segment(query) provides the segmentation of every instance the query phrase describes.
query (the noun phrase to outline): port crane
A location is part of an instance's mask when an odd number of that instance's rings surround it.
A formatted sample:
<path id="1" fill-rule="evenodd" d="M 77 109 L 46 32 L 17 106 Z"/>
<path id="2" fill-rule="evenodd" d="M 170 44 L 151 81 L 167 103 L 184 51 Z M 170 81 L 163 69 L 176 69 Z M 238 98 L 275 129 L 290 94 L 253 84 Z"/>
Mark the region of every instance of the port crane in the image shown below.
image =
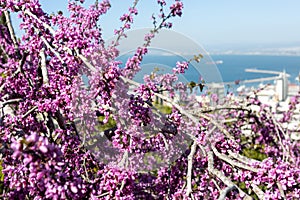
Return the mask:
<path id="1" fill-rule="evenodd" d="M 275 90 L 279 100 L 283 102 L 286 98 L 288 94 L 288 78 L 291 76 L 285 72 L 285 69 L 283 72 L 267 70 L 253 69 L 245 69 L 246 72 L 256 73 L 273 74 L 277 76 L 275 76 L 270 77 L 253 79 L 245 80 L 239 80 L 238 83 L 241 84 L 254 83 L 258 82 L 271 81 L 276 81 L 275 84 Z M 236 80 L 232 82 L 212 83 L 208 84 L 209 88 L 213 89 L 218 91 L 215 91 L 219 94 L 221 94 L 223 88 L 223 94 L 224 92 L 224 85 L 231 85 L 236 84 Z"/>

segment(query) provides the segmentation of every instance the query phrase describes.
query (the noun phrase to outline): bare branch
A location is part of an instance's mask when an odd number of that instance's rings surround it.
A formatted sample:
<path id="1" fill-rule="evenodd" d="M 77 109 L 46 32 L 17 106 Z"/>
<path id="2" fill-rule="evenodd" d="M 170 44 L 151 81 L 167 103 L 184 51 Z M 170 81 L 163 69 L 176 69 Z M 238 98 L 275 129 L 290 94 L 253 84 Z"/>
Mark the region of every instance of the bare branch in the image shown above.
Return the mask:
<path id="1" fill-rule="evenodd" d="M 190 153 L 188 157 L 188 162 L 187 179 L 187 185 L 186 196 L 189 196 L 192 192 L 192 174 L 193 162 L 193 158 L 196 151 L 197 143 L 198 142 L 194 141 L 191 147 L 191 149 Z"/>
<path id="2" fill-rule="evenodd" d="M 49 83 L 48 73 L 46 65 L 45 49 L 43 47 L 40 52 L 41 62 L 41 72 L 42 70 L 43 83 L 48 85 Z"/>
<path id="3" fill-rule="evenodd" d="M 164 134 L 160 133 L 160 135 L 162 138 L 164 142 L 166 150 L 169 151 L 169 147 L 168 143 Z"/>
<path id="4" fill-rule="evenodd" d="M 83 165 L 85 172 L 85 177 L 83 174 L 83 178 L 87 181 L 90 182 L 88 173 L 86 167 L 86 159 L 85 157 L 83 161 Z"/>
<path id="5" fill-rule="evenodd" d="M 181 193 L 183 193 L 183 189 L 184 190 L 186 186 L 186 182 L 185 181 L 181 189 Z"/>
<path id="6" fill-rule="evenodd" d="M 198 145 L 198 146 L 200 149 L 203 156 L 206 156 L 207 154 L 203 146 L 199 144 Z"/>
<path id="7" fill-rule="evenodd" d="M 234 166 L 245 169 L 250 171 L 258 173 L 258 169 L 256 169 L 247 165 L 246 164 L 237 162 L 231 159 L 227 156 L 218 152 L 217 149 L 213 146 L 211 146 L 212 149 L 215 155 L 219 158 L 232 165 L 233 166 Z"/>
<path id="8" fill-rule="evenodd" d="M 169 103 L 177 109 L 180 113 L 184 115 L 190 119 L 196 124 L 200 121 L 194 116 L 188 112 L 183 108 L 168 97 L 158 93 L 154 93 L 154 95 L 160 98 Z M 234 137 L 230 135 L 230 133 L 215 120 L 212 118 L 202 113 L 198 113 L 197 116 L 205 119 L 209 121 L 214 125 L 221 131 L 230 139 L 234 141 Z M 125 77 L 121 76 L 121 79 L 125 82 L 127 82 L 133 85 L 137 86 L 141 85 L 140 84 L 136 82 Z M 188 134 L 193 138 L 191 139 L 195 139 L 193 135 Z"/>
<path id="9" fill-rule="evenodd" d="M 125 180 L 122 180 L 122 185 L 121 183 L 120 191 L 122 191 L 125 185 Z"/>
<path id="10" fill-rule="evenodd" d="M 279 182 L 277 182 L 277 185 L 280 192 L 281 196 L 284 200 L 286 200 L 286 196 L 282 187 L 281 183 Z"/>
<path id="11" fill-rule="evenodd" d="M 15 49 L 18 49 L 18 45 L 14 30 L 11 22 L 10 15 L 8 11 L 3 11 L 3 12 L 5 16 L 8 29 L 12 40 L 14 45 Z"/>
<path id="12" fill-rule="evenodd" d="M 42 35 L 41 38 L 44 43 L 50 51 L 54 53 L 57 58 L 62 62 L 60 63 L 64 63 L 64 62 L 59 53 L 50 45 L 46 39 L 46 37 L 45 39 Z"/>
<path id="13" fill-rule="evenodd" d="M 191 192 L 191 196 L 192 200 L 195 200 L 195 198 L 193 194 Z"/>
<path id="14" fill-rule="evenodd" d="M 196 109 L 190 110 L 191 113 L 196 114 L 201 112 L 202 113 L 207 113 L 214 112 L 222 110 L 239 110 L 244 111 L 251 112 L 251 110 L 247 108 L 240 106 L 234 106 L 230 105 L 232 106 L 223 106 L 211 107 L 203 109 Z"/>
<path id="15" fill-rule="evenodd" d="M 221 189 L 215 179 L 212 179 L 212 181 L 220 192 L 221 192 Z"/>
<path id="16" fill-rule="evenodd" d="M 10 104 L 17 103 L 21 101 L 23 99 L 19 98 L 16 98 L 18 99 L 10 99 L 6 101 L 2 102 L 0 102 L 0 108 L 2 108 L 7 105 Z"/>
<path id="17" fill-rule="evenodd" d="M 233 185 L 234 186 L 229 186 L 224 189 L 220 192 L 220 196 L 219 196 L 218 200 L 225 200 L 227 194 L 233 190 L 237 188 Z"/>
<path id="18" fill-rule="evenodd" d="M 118 165 L 120 167 L 127 167 L 128 165 L 128 151 L 125 151 L 122 157 L 122 159 Z"/>
<path id="19" fill-rule="evenodd" d="M 230 150 L 227 150 L 228 154 L 229 152 L 229 157 L 232 157 L 241 162 L 247 164 L 251 164 L 249 165 L 256 163 L 260 162 L 260 161 L 249 158 L 246 157 L 239 154 L 235 153 Z"/>
<path id="20" fill-rule="evenodd" d="M 76 53 L 78 56 L 84 63 L 92 72 L 96 72 L 97 70 L 88 60 L 86 57 L 81 54 L 80 54 L 78 50 L 76 50 Z"/>
<path id="21" fill-rule="evenodd" d="M 218 178 L 225 184 L 230 187 L 234 187 L 233 186 L 238 189 L 238 190 L 241 195 L 241 196 L 245 196 L 244 200 L 245 199 L 253 199 L 248 195 L 235 184 L 227 177 L 220 171 L 216 169 L 214 169 L 213 164 L 214 162 L 213 157 L 213 153 L 212 151 L 208 151 L 208 171 L 212 174 L 216 176 Z"/>
<path id="22" fill-rule="evenodd" d="M 26 14 L 30 16 L 36 20 L 40 23 L 46 28 L 49 30 L 52 35 L 55 35 L 55 30 L 50 26 L 46 23 L 42 21 L 34 14 L 29 10 L 24 7 L 23 10 L 24 10 L 24 14 Z"/>
<path id="23" fill-rule="evenodd" d="M 263 200 L 265 195 L 264 193 L 258 186 L 253 183 L 251 183 L 251 186 L 253 190 L 258 197 L 259 199 Z"/>
<path id="24" fill-rule="evenodd" d="M 98 196 L 95 197 L 100 198 L 106 196 L 110 194 L 110 192 L 106 192 Z"/>

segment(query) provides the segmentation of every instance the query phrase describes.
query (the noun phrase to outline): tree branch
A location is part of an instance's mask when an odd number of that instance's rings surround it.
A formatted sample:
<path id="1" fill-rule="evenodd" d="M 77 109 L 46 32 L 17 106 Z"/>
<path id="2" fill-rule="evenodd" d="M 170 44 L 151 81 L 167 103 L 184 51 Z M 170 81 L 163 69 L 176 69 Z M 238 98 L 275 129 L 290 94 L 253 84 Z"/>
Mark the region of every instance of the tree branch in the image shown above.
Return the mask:
<path id="1" fill-rule="evenodd" d="M 196 113 L 198 114 L 194 114 L 197 116 L 205 119 L 209 121 L 214 125 L 222 132 L 224 133 L 224 135 L 235 143 L 236 143 L 234 137 L 223 127 L 218 122 L 212 118 L 208 116 L 203 113 Z"/>
<path id="2" fill-rule="evenodd" d="M 20 98 L 16 98 L 18 99 L 10 99 L 6 101 L 2 102 L 0 102 L 0 108 L 2 108 L 8 104 L 11 104 L 20 102 L 22 99 Z"/>
<path id="3" fill-rule="evenodd" d="M 188 197 L 192 192 L 192 174 L 193 162 L 193 158 L 196 151 L 197 143 L 198 142 L 194 141 L 191 147 L 191 149 L 190 153 L 188 157 L 188 162 L 187 179 L 187 185 L 186 196 Z"/>
<path id="4" fill-rule="evenodd" d="M 88 60 L 86 57 L 81 54 L 80 54 L 78 50 L 76 50 L 76 53 L 77 55 L 83 62 L 92 72 L 96 72 L 97 70 Z"/>
<path id="5" fill-rule="evenodd" d="M 286 196 L 282 187 L 281 183 L 279 182 L 277 182 L 277 185 L 280 192 L 281 196 L 284 200 L 286 200 Z"/>
<path id="6" fill-rule="evenodd" d="M 54 53 L 55 56 L 59 59 L 62 64 L 64 64 L 65 63 L 58 52 L 52 47 L 46 39 L 46 37 L 45 39 L 42 35 L 41 38 L 44 43 L 50 51 Z"/>
<path id="7" fill-rule="evenodd" d="M 46 65 L 45 49 L 43 47 L 40 52 L 41 62 L 41 69 L 42 73 L 43 83 L 47 85 L 49 84 L 48 71 Z"/>
<path id="8" fill-rule="evenodd" d="M 220 195 L 218 199 L 219 200 L 225 200 L 227 194 L 232 191 L 232 190 L 237 189 L 233 184 L 232 186 L 228 186 L 221 191 L 220 190 Z"/>
<path id="9" fill-rule="evenodd" d="M 84 172 L 85 170 L 85 175 L 86 176 L 82 175 L 85 181 L 86 180 L 87 182 L 91 182 L 89 178 L 88 172 L 86 168 L 86 158 L 84 158 L 83 162 Z"/>
<path id="10" fill-rule="evenodd" d="M 263 200 L 265 195 L 264 193 L 258 186 L 253 183 L 251 183 L 251 186 L 253 190 L 258 197 L 259 199 Z"/>
<path id="11" fill-rule="evenodd" d="M 208 151 L 208 171 L 212 174 L 216 176 L 218 178 L 226 185 L 230 187 L 234 187 L 237 188 L 241 196 L 245 196 L 244 200 L 245 199 L 248 200 L 253 199 L 248 195 L 235 184 L 227 177 L 220 171 L 216 169 L 215 170 L 213 166 L 214 162 L 213 157 L 213 153 L 212 151 Z"/>
<path id="12" fill-rule="evenodd" d="M 232 157 L 241 162 L 245 164 L 251 164 L 249 165 L 256 163 L 260 162 L 260 161 L 249 158 L 246 157 L 239 154 L 235 153 L 230 150 L 227 150 L 228 154 L 229 152 L 229 157 Z"/>
<path id="13" fill-rule="evenodd" d="M 177 109 L 180 113 L 184 115 L 190 119 L 196 124 L 199 122 L 199 119 L 198 119 L 172 100 L 169 98 L 163 95 L 158 93 L 154 93 L 154 95 L 160 98 L 169 103 Z M 205 119 L 209 121 L 214 125 L 221 131 L 230 139 L 234 141 L 234 137 L 230 135 L 230 133 L 215 120 L 208 116 L 202 113 L 198 113 L 197 116 Z M 125 77 L 121 76 L 121 79 L 125 82 L 127 82 L 131 84 L 136 86 L 140 86 L 140 84 L 136 82 Z M 193 135 L 188 134 L 193 138 L 191 139 L 195 139 Z"/>
<path id="14" fill-rule="evenodd" d="M 25 12 L 23 13 L 26 14 L 30 16 L 36 20 L 40 23 L 47 29 L 49 30 L 52 35 L 55 35 L 55 30 L 50 26 L 46 23 L 42 21 L 34 14 L 29 10 L 24 7 L 21 9 Z"/>
<path id="15" fill-rule="evenodd" d="M 241 168 L 257 173 L 258 171 L 258 169 L 256 169 L 247 165 L 246 164 L 237 162 L 231 159 L 227 156 L 218 152 L 216 148 L 213 146 L 211 146 L 212 150 L 217 157 L 232 165 L 233 166 L 235 166 Z"/>
<path id="16" fill-rule="evenodd" d="M 215 107 L 212 107 L 204 109 L 194 109 L 189 112 L 195 113 L 195 114 L 200 112 L 203 113 L 207 113 L 214 112 L 222 110 L 239 110 L 244 111 L 251 112 L 251 110 L 244 107 L 238 106 L 230 106 L 232 107 L 224 106 L 219 106 Z"/>
<path id="17" fill-rule="evenodd" d="M 4 15 L 6 19 L 7 26 L 12 40 L 14 45 L 15 49 L 18 49 L 18 45 L 14 30 L 12 25 L 10 15 L 8 11 L 3 11 Z"/>
<path id="18" fill-rule="evenodd" d="M 127 149 L 124 153 L 120 162 L 118 165 L 119 167 L 123 167 L 127 168 L 128 164 L 128 152 Z"/>

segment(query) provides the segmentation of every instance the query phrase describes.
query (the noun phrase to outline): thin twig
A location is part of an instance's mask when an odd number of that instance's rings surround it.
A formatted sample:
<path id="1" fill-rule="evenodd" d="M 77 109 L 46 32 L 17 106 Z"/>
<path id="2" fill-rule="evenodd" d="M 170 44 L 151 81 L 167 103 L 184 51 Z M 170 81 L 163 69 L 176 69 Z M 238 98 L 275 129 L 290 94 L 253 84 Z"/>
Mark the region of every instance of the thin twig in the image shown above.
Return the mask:
<path id="1" fill-rule="evenodd" d="M 25 118 L 39 107 L 35 106 L 32 108 L 23 115 L 22 118 Z"/>
<path id="2" fill-rule="evenodd" d="M 198 145 L 198 146 L 200 149 L 203 156 L 207 156 L 207 154 L 203 146 L 199 144 Z"/>
<path id="3" fill-rule="evenodd" d="M 86 158 L 84 158 L 83 162 L 83 166 L 85 171 L 85 174 L 87 175 L 83 176 L 86 181 L 90 182 L 88 173 L 86 167 Z"/>
<path id="4" fill-rule="evenodd" d="M 181 193 L 183 193 L 183 191 L 185 188 L 187 183 L 185 181 L 181 189 Z"/>
<path id="5" fill-rule="evenodd" d="M 194 200 L 195 200 L 195 198 L 192 192 L 191 195 L 191 199 Z"/>
<path id="6" fill-rule="evenodd" d="M 120 191 L 122 191 L 125 185 L 125 180 L 123 178 L 122 183 L 120 189 Z"/>
<path id="7" fill-rule="evenodd" d="M 111 47 L 116 47 L 118 44 L 120 40 L 123 35 L 119 34 L 118 35 L 116 39 L 113 43 Z M 139 0 L 135 0 L 132 7 L 133 9 L 136 8 L 137 4 L 138 4 Z M 123 25 L 122 29 L 124 29 L 126 25 L 129 21 L 129 19 L 126 19 Z M 131 12 L 129 15 L 129 18 L 132 14 Z"/>
<path id="8" fill-rule="evenodd" d="M 165 145 L 166 151 L 169 151 L 169 147 L 168 143 L 164 134 L 160 133 L 160 137 L 161 136 L 163 140 Z"/>
<path id="9" fill-rule="evenodd" d="M 197 113 L 201 112 L 202 113 L 209 113 L 218 111 L 223 110 L 237 110 L 251 112 L 251 110 L 244 107 L 238 106 L 229 106 L 231 107 L 225 106 L 216 106 L 218 107 L 213 107 L 202 109 L 195 109 L 191 110 L 191 112 L 196 114 Z"/>
<path id="10" fill-rule="evenodd" d="M 95 197 L 100 198 L 108 195 L 109 194 L 111 193 L 109 192 L 104 192 L 106 193 L 102 193 L 102 194 Z"/>

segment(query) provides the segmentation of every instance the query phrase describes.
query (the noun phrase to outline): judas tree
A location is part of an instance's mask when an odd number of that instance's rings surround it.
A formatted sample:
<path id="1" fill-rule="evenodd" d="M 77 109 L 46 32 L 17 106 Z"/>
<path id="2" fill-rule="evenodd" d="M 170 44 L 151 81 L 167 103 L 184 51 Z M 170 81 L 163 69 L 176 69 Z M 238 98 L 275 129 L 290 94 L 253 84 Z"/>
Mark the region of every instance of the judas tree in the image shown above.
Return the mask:
<path id="1" fill-rule="evenodd" d="M 290 137 L 295 131 L 286 126 L 299 111 L 299 98 L 291 98 L 289 110 L 276 117 L 269 106 L 263 104 L 253 95 L 241 100 L 229 94 L 220 102 L 215 94 L 210 98 L 219 103 L 209 104 L 197 100 L 190 92 L 188 85 L 178 81 L 178 76 L 187 70 L 192 60 L 200 62 L 201 56 L 197 56 L 189 61 L 178 62 L 171 73 L 153 73 L 145 76 L 143 83 L 137 83 L 133 79 L 140 70 L 143 59 L 148 52 L 151 42 L 161 29 L 171 28 L 170 18 L 182 16 L 183 2 L 174 1 L 168 4 L 163 0 L 156 1 L 160 8 L 157 15 L 152 15 L 153 29 L 144 37 L 144 42 L 127 61 L 124 67 L 118 57 L 120 53 L 118 49 L 120 41 L 126 39 L 126 32 L 131 28 L 134 18 L 138 15 L 137 0 L 120 19 L 123 25 L 115 31 L 115 40 L 107 45 L 102 37 L 101 18 L 111 7 L 109 1 L 96 2 L 88 8 L 82 6 L 83 1 L 68 1 L 69 16 L 65 16 L 62 12 L 50 15 L 45 12 L 37 0 L 0 0 L 1 19 L 0 56 L 0 131 L 2 172 L 4 176 L 2 198 L 15 199 L 252 199 L 300 199 L 300 176 L 299 141 Z M 19 40 L 15 34 L 9 13 L 16 13 L 21 20 L 20 27 L 24 32 Z M 155 97 L 161 98 L 171 108 L 170 112 L 164 112 L 155 105 Z M 194 86 L 204 87 L 202 83 Z"/>

